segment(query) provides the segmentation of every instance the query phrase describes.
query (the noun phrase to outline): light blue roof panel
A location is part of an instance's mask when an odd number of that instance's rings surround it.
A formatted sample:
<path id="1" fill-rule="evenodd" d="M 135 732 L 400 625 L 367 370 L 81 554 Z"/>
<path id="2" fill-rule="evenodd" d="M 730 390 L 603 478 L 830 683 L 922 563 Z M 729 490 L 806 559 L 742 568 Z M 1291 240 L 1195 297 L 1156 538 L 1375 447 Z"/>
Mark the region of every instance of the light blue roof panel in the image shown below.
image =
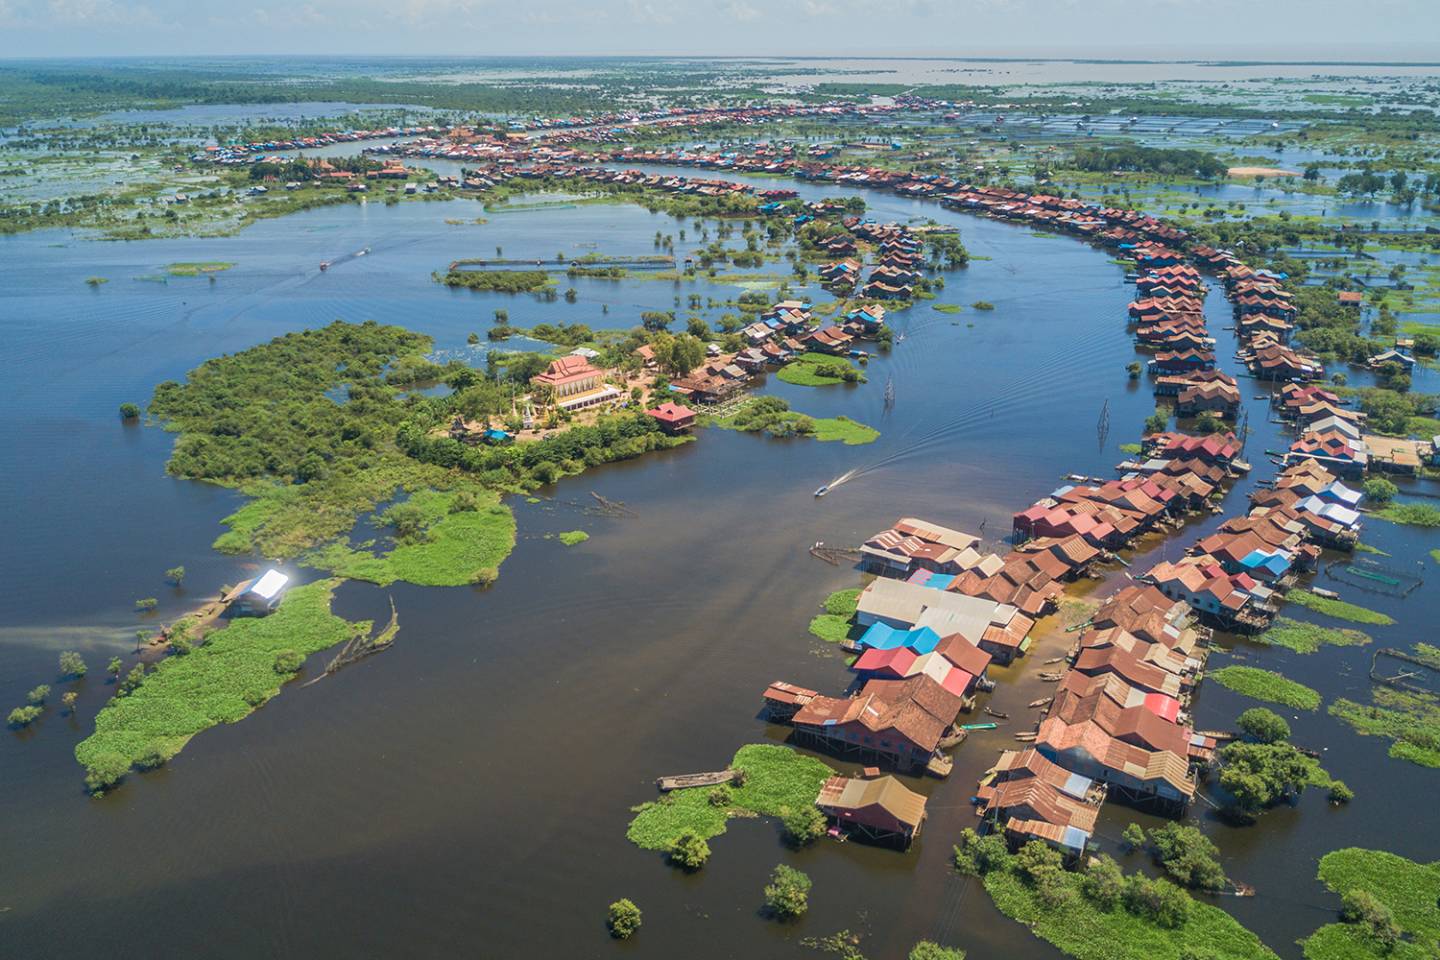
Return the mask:
<path id="1" fill-rule="evenodd" d="M 1093 785 L 1093 781 L 1089 778 L 1077 774 L 1071 773 L 1060 788 L 1063 793 L 1078 799 L 1084 799 Z"/>

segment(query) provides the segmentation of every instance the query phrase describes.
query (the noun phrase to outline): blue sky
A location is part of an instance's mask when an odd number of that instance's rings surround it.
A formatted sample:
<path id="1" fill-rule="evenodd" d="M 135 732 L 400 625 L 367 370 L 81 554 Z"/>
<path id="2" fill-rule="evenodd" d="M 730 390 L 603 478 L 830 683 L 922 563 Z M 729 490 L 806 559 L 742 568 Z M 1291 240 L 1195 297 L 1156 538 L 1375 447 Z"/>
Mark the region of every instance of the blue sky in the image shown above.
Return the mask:
<path id="1" fill-rule="evenodd" d="M 0 0 L 0 56 L 263 54 L 622 54 L 979 55 L 995 53 L 1155 58 L 1214 57 L 1232 59 L 1440 60 L 1440 0 L 1270 0 L 1150 0 L 791 0 L 307 0 Z"/>

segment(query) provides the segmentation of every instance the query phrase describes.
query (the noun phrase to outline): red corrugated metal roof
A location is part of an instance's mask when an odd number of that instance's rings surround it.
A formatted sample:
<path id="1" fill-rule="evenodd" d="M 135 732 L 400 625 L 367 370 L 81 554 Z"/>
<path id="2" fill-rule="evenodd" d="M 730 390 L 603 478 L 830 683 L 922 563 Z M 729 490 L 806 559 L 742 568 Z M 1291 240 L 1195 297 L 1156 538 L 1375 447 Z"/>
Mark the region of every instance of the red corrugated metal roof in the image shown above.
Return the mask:
<path id="1" fill-rule="evenodd" d="M 1145 694 L 1144 706 L 1158 716 L 1173 723 L 1177 721 L 1180 708 L 1178 700 L 1163 694 L 1155 693 Z"/>

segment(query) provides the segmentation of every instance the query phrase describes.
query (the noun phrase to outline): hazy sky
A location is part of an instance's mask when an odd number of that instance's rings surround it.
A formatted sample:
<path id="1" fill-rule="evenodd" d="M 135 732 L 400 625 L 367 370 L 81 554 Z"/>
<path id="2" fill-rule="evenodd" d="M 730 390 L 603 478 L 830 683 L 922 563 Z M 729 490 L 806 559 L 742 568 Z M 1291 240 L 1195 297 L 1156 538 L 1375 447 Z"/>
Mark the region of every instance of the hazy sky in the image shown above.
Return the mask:
<path id="1" fill-rule="evenodd" d="M 565 53 L 975 55 L 1001 52 L 1148 58 L 1200 56 L 1246 59 L 1440 60 L 1440 0 L 1149 0 L 807 0 L 251 0 L 0 0 L 0 57 L 87 55 L 168 55 L 268 53 L 459 54 L 484 55 Z"/>

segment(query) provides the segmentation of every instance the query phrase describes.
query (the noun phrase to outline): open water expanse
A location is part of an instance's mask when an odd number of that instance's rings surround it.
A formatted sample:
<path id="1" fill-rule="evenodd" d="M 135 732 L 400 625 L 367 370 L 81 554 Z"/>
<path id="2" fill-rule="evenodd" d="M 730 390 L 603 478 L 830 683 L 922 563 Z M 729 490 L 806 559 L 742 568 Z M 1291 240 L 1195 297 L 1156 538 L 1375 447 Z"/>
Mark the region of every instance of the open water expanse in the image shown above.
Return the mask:
<path id="1" fill-rule="evenodd" d="M 839 652 L 809 637 L 805 626 L 827 593 L 859 579 L 807 556 L 812 542 L 853 543 L 906 514 L 981 533 L 996 547 L 1013 513 L 1075 473 L 1107 476 L 1154 406 L 1147 383 L 1128 382 L 1123 366 L 1136 357 L 1123 316 L 1132 291 L 1106 253 L 1067 239 L 872 193 L 870 215 L 882 220 L 930 217 L 959 225 L 975 262 L 948 275 L 938 303 L 965 304 L 960 314 L 936 313 L 925 300 L 892 318 L 904 341 L 868 365 L 869 384 L 812 389 L 771 381 L 762 388 L 817 416 L 848 415 L 883 431 L 862 448 L 704 430 L 695 443 L 560 482 L 537 505 L 514 499 L 521 538 L 492 589 L 342 586 L 334 607 L 345 618 L 385 617 L 392 596 L 402 625 L 395 648 L 306 689 L 293 685 L 244 722 L 202 733 L 168 766 L 89 801 L 72 750 L 112 691 L 99 675 L 110 654 L 129 654 L 137 626 L 155 626 L 256 567 L 209 549 L 238 495 L 165 476 L 171 436 L 157 427 L 120 424 L 114 411 L 211 357 L 339 318 L 396 323 L 433 335 L 438 350 L 482 358 L 465 340 L 503 306 L 517 326 L 551 320 L 620 328 L 693 292 L 724 300 L 739 287 L 651 280 L 576 280 L 577 304 L 446 289 L 429 277 L 455 257 L 652 254 L 654 232 L 677 233 L 674 221 L 628 205 L 559 205 L 489 214 L 485 225 L 445 223 L 484 214 L 474 201 L 339 206 L 259 223 L 230 238 L 106 244 L 50 231 L 0 239 L 0 373 L 9 407 L 0 427 L 6 524 L 0 543 L 0 704 L 19 704 L 30 686 L 53 680 L 58 650 L 81 649 L 92 667 L 73 720 L 54 707 L 29 732 L 0 734 L 0 955 L 50 957 L 103 948 L 108 957 L 673 957 L 809 956 L 800 938 L 855 929 L 872 960 L 900 957 L 922 936 L 969 949 L 973 957 L 1049 958 L 1059 954 L 995 911 L 982 889 L 949 870 L 950 844 L 970 824 L 974 781 L 1012 741 L 1005 727 L 961 745 L 949 780 L 907 780 L 931 797 L 925 836 L 909 854 L 827 842 L 793 853 L 767 820 L 734 820 L 703 871 L 688 877 L 624 840 L 631 806 L 654 797 L 654 776 L 723 766 L 738 746 L 785 736 L 757 718 L 762 688 L 776 678 L 837 692 L 850 680 Z M 1256 898 L 1218 900 L 1285 958 L 1299 956 L 1295 941 L 1331 919 L 1337 903 L 1313 877 L 1320 854 L 1355 843 L 1430 861 L 1440 854 L 1431 806 L 1440 773 L 1386 758 L 1387 741 L 1358 737 L 1323 712 L 1292 719 L 1296 742 L 1324 750 L 1324 765 L 1359 795 L 1348 807 L 1331 808 L 1316 790 L 1243 830 L 1218 824 L 1203 801 L 1191 808 L 1220 846 L 1227 873 L 1258 888 Z M 1367 648 L 1327 649 L 1307 657 L 1245 645 L 1233 652 L 1336 696 L 1368 701 Z M 1396 616 L 1398 626 L 1370 629 L 1380 646 L 1431 640 L 1440 605 L 1432 582 L 1403 601 L 1348 592 L 1348 597 Z M 760 918 L 761 888 L 777 860 L 797 864 L 815 879 L 809 915 L 793 926 Z M 1015 715 L 1047 688 L 1032 676 L 1067 640 L 1052 636 L 1000 679 L 992 704 Z M 1363 537 L 1407 566 L 1422 560 L 1434 536 L 1372 520 Z M 1257 477 L 1272 475 L 1262 451 L 1285 442 L 1243 379 Z M 624 895 L 644 908 L 644 931 L 626 945 L 605 936 L 604 906 Z M 1227 727 L 1248 702 L 1210 683 L 1199 693 L 1197 727 Z M 1236 373 L 1227 304 L 1215 291 L 1206 306 L 1224 368 Z M 217 277 L 155 279 L 171 261 L 234 261 Z M 580 514 L 592 490 L 633 507 L 634 519 L 603 519 Z M 1140 570 L 1219 523 L 1215 517 L 1134 559 Z M 1097 845 L 1112 850 L 1132 810 L 1107 804 Z M 569 550 L 542 535 L 578 527 L 593 537 Z M 861 473 L 819 502 L 810 492 L 852 467 Z M 189 571 L 184 591 L 162 586 L 162 571 L 179 563 Z M 1227 513 L 1243 512 L 1251 478 L 1230 493 Z M 153 620 L 132 613 L 134 598 L 160 598 Z M 1102 446 L 1095 423 L 1108 400 L 1112 427 Z M 880 393 L 892 376 L 897 404 L 886 414 Z M 806 198 L 846 192 L 801 185 Z"/>

